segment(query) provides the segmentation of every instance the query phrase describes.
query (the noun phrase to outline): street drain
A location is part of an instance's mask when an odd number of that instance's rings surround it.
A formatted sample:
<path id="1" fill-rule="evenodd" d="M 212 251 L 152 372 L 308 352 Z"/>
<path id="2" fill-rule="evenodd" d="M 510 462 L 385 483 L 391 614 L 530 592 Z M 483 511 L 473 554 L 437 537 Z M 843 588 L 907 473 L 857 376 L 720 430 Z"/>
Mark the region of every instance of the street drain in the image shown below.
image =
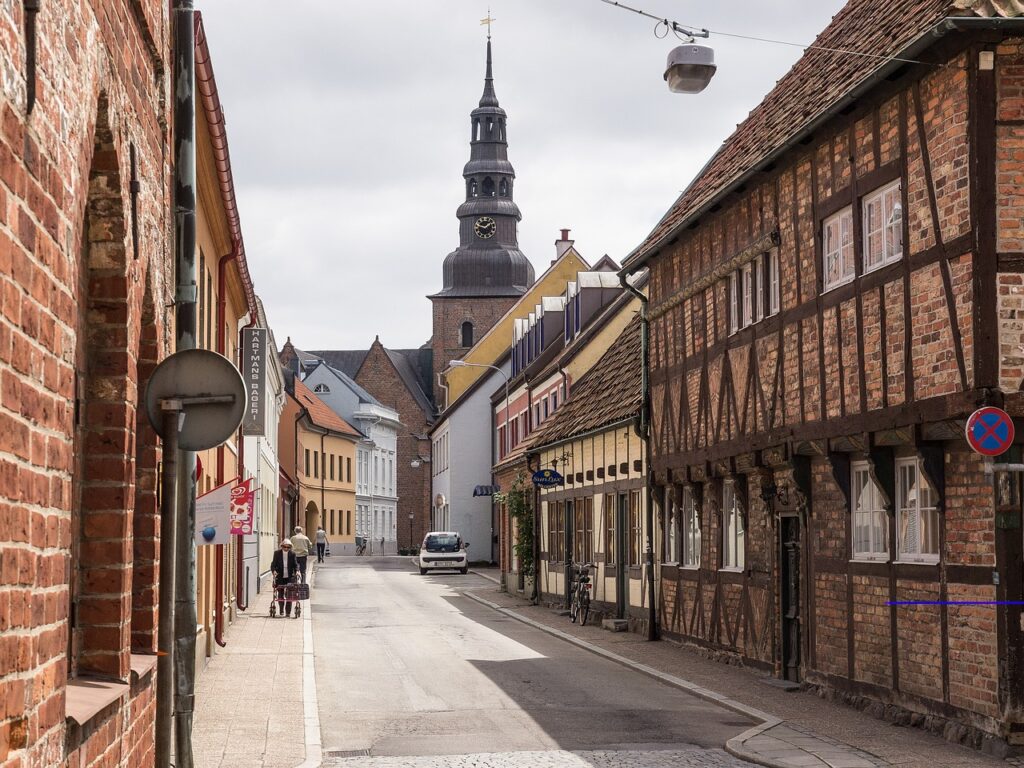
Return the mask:
<path id="1" fill-rule="evenodd" d="M 369 756 L 369 749 L 363 749 L 361 750 L 331 750 L 323 752 L 323 757 L 329 757 L 344 758 Z"/>

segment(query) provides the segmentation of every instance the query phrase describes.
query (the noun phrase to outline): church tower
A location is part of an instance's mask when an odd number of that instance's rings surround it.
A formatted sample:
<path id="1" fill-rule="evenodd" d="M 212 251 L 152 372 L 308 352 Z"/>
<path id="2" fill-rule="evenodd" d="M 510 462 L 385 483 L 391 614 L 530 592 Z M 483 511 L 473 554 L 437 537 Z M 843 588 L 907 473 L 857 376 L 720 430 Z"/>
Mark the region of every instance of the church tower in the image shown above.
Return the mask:
<path id="1" fill-rule="evenodd" d="M 443 260 L 443 289 L 429 297 L 433 305 L 433 366 L 435 375 L 446 368 L 450 360 L 461 358 L 533 284 L 535 276 L 532 265 L 518 247 L 517 228 L 521 215 L 513 196 L 515 172 L 507 157 L 506 112 L 500 107 L 493 85 L 491 43 L 488 36 L 484 90 L 478 107 L 471 112 L 471 155 L 463 171 L 466 198 L 456 213 L 460 223 L 460 245 Z"/>

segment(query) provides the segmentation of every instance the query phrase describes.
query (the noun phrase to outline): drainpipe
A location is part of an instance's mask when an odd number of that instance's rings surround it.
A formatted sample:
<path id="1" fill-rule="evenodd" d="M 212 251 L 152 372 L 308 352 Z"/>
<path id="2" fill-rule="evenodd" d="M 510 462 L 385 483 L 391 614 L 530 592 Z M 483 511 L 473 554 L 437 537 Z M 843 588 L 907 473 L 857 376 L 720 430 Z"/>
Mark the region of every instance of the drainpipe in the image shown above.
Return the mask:
<path id="1" fill-rule="evenodd" d="M 172 12 L 173 28 L 174 83 L 173 142 L 176 283 L 175 304 L 176 350 L 193 349 L 196 345 L 196 245 L 195 104 L 195 45 L 193 0 L 173 0 Z M 175 686 L 174 709 L 174 760 L 177 768 L 191 768 L 194 764 L 192 745 L 192 728 L 195 696 L 196 602 L 195 549 L 194 536 L 196 480 L 195 476 L 196 452 L 179 451 L 177 464 L 178 502 L 176 541 L 174 635 Z M 157 739 L 166 750 L 166 732 Z M 167 753 L 159 756 L 160 763 L 170 759 Z"/>
<path id="2" fill-rule="evenodd" d="M 650 431 L 649 353 L 649 321 L 647 316 L 648 298 L 628 281 L 626 273 L 622 271 L 619 275 L 621 285 L 640 300 L 641 386 L 641 407 L 635 430 L 643 442 L 646 467 L 645 490 L 645 521 L 646 529 L 645 558 L 648 601 L 648 626 L 647 639 L 652 641 L 657 639 L 657 614 L 655 600 L 655 582 L 653 548 L 653 532 L 654 526 Z"/>
<path id="3" fill-rule="evenodd" d="M 241 611 L 245 611 L 249 605 L 244 600 L 244 534 L 238 534 L 236 541 L 236 607 Z M 245 451 L 244 434 L 239 426 L 237 442 L 238 448 L 239 481 L 243 481 L 245 473 L 244 463 Z M 252 328 L 256 325 L 257 319 L 256 314 L 250 310 L 250 322 L 243 328 Z M 241 329 L 239 335 L 238 352 L 239 356 L 238 363 L 241 367 L 242 354 L 241 335 Z M 258 478 L 260 457 L 259 442 L 257 438 L 257 478 Z M 259 540 L 257 535 L 257 575 L 258 573 L 258 560 Z M 258 482 L 254 495 L 254 507 L 255 505 L 255 493 L 260 491 Z M 259 576 L 258 575 L 257 586 L 258 592 Z M 254 519 L 257 514 L 254 508 Z"/>
<path id="4" fill-rule="evenodd" d="M 538 605 L 540 601 L 539 579 L 540 561 L 540 492 L 539 487 L 531 482 L 533 489 L 533 526 L 534 530 L 533 541 L 533 572 L 532 576 L 533 582 L 530 600 L 532 604 Z M 524 457 L 528 475 L 532 474 L 531 459 L 535 456 L 539 458 L 539 454 L 526 453 Z"/>
<path id="5" fill-rule="evenodd" d="M 233 247 L 231 251 L 219 259 L 217 273 L 217 301 L 216 318 L 217 322 L 216 351 L 223 356 L 225 352 L 226 340 L 225 324 L 226 316 L 226 269 L 228 262 L 236 260 L 238 256 L 237 249 Z M 227 642 L 223 639 L 224 623 L 224 587 L 226 554 L 224 545 L 218 544 L 215 553 L 215 584 L 216 596 L 214 620 L 214 640 L 221 647 L 225 647 Z M 225 456 L 225 445 L 221 444 L 216 449 L 216 485 L 219 486 L 224 483 Z"/>

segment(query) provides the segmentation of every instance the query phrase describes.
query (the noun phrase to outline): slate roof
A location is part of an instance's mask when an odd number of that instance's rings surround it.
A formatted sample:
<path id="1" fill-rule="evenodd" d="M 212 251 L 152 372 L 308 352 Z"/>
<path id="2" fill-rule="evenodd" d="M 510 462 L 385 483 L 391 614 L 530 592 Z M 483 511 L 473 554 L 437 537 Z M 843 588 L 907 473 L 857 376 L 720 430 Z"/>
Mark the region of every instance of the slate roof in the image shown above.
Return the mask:
<path id="1" fill-rule="evenodd" d="M 362 433 L 339 416 L 331 409 L 304 384 L 296 377 L 294 384 L 294 396 L 301 406 L 308 412 L 310 420 L 317 426 L 341 434 L 356 437 L 363 437 Z"/>
<path id="2" fill-rule="evenodd" d="M 347 387 L 358 397 L 361 402 L 376 405 L 383 405 L 374 397 L 355 381 L 352 377 L 341 371 L 332 367 L 321 359 L 316 367 L 322 367 L 340 381 Z M 309 372 L 312 373 L 315 368 Z"/>
<path id="3" fill-rule="evenodd" d="M 626 266 L 632 266 L 656 249 L 682 223 L 695 217 L 721 193 L 834 106 L 844 96 L 861 84 L 887 62 L 877 57 L 895 55 L 945 18 L 951 16 L 1019 16 L 1019 3 L 1010 0 L 849 0 L 814 41 L 815 46 L 840 49 L 870 55 L 858 55 L 808 48 L 803 55 L 725 142 L 647 237 L 626 259 Z"/>
<path id="4" fill-rule="evenodd" d="M 530 444 L 539 447 L 598 429 L 638 415 L 642 405 L 641 377 L 640 318 L 634 317 L 598 361 L 572 388 L 569 399 L 543 427 L 531 436 Z"/>
<path id="5" fill-rule="evenodd" d="M 432 376 L 433 354 L 432 349 L 425 347 L 414 349 L 388 349 L 384 349 L 407 389 L 430 420 L 434 419 L 434 409 L 431 396 L 432 390 L 431 380 Z M 325 362 L 329 367 L 344 374 L 354 380 L 367 355 L 369 350 L 318 350 L 302 352 L 296 350 L 302 360 L 302 355 Z"/>

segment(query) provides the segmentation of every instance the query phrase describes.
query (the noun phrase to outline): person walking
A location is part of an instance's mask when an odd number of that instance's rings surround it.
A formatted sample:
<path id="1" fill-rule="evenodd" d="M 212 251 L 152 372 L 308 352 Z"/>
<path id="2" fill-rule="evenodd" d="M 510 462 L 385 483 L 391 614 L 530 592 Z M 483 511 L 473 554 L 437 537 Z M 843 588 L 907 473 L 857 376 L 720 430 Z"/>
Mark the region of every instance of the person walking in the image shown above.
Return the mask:
<path id="1" fill-rule="evenodd" d="M 385 538 L 382 536 L 380 540 L 380 554 L 383 555 L 385 554 L 384 548 L 385 542 Z"/>
<path id="2" fill-rule="evenodd" d="M 302 526 L 295 526 L 291 541 L 294 549 L 302 584 L 306 582 L 306 575 L 308 556 L 312 548 L 312 543 L 309 538 L 304 535 Z"/>
<path id="3" fill-rule="evenodd" d="M 298 566 L 296 556 L 292 549 L 292 542 L 286 538 L 280 544 L 280 549 L 273 554 L 271 570 L 275 577 L 274 581 L 277 594 L 280 615 L 290 616 L 292 603 L 285 600 L 285 586 L 294 582 L 295 576 L 298 571 Z"/>
<path id="4" fill-rule="evenodd" d="M 319 526 L 315 534 L 315 538 L 317 557 L 317 563 L 323 563 L 326 549 L 328 542 L 326 534 L 322 526 Z"/>

